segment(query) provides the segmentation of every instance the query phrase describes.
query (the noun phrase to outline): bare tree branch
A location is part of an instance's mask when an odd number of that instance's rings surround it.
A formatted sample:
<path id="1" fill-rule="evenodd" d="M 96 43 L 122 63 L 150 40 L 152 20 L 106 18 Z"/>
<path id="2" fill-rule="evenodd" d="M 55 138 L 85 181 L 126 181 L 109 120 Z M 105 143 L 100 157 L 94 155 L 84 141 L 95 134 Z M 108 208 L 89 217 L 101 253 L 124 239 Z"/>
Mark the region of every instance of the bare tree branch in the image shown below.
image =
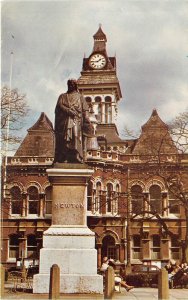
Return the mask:
<path id="1" fill-rule="evenodd" d="M 8 142 L 10 146 L 14 146 L 19 143 L 20 143 L 21 140 L 20 131 L 23 127 L 25 117 L 28 115 L 29 109 L 26 99 L 26 95 L 21 95 L 17 90 L 17 89 L 10 90 L 8 87 L 4 86 L 1 90 L 1 138 L 2 152 L 5 151 L 5 144 Z"/>

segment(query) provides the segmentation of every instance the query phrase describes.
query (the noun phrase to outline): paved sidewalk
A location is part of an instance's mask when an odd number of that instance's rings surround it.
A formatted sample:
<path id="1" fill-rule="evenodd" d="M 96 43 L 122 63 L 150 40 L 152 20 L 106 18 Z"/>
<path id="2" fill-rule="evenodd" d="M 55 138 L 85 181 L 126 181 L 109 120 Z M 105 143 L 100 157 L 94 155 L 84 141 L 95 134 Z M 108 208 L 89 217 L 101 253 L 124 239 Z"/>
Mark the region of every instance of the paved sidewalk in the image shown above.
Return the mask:
<path id="1" fill-rule="evenodd" d="M 156 288 L 135 288 L 129 292 L 124 291 L 123 288 L 121 293 L 115 292 L 113 298 L 113 300 L 157 300 L 158 298 L 158 289 Z M 45 299 L 49 299 L 48 296 L 43 294 L 39 295 L 26 292 L 9 292 L 11 291 L 6 289 L 4 297 L 1 299 L 17 299 L 21 300 L 30 299 L 36 300 Z M 64 295 L 62 294 L 60 298 L 60 299 L 65 300 L 97 300 L 101 300 L 105 298 L 101 295 L 82 295 L 78 294 L 70 295 Z M 170 295 L 170 300 L 188 300 L 188 289 L 171 289 L 170 291 L 169 289 Z"/>

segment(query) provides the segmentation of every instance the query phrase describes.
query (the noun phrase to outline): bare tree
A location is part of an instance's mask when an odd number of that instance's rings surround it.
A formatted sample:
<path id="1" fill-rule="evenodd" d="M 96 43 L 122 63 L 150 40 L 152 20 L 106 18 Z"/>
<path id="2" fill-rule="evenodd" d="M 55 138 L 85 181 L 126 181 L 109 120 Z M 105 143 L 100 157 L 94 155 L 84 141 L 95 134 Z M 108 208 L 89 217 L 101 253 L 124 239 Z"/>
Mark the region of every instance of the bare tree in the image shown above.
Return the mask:
<path id="1" fill-rule="evenodd" d="M 169 125 L 169 129 L 172 137 L 179 151 L 180 151 L 183 153 L 187 153 L 188 151 L 188 110 L 187 110 L 176 117 Z"/>
<path id="2" fill-rule="evenodd" d="M 2 151 L 4 155 L 6 150 L 6 144 L 8 143 L 12 151 L 13 150 L 14 150 L 15 145 L 17 145 L 21 140 L 20 131 L 23 127 L 24 122 L 24 118 L 28 115 L 29 109 L 28 105 L 26 101 L 26 96 L 19 93 L 17 89 L 12 89 L 11 91 L 8 87 L 4 86 L 1 90 L 1 139 Z"/>
<path id="3" fill-rule="evenodd" d="M 165 208 L 166 210 L 175 206 L 183 207 L 185 214 L 185 222 L 186 226 L 185 231 L 185 240 L 179 240 L 179 245 L 182 247 L 183 257 L 188 263 L 188 168 L 186 161 L 188 146 L 188 112 L 186 111 L 178 116 L 167 126 L 163 125 L 163 130 L 160 128 L 156 128 L 156 133 L 152 130 L 147 132 L 147 134 L 143 134 L 136 144 L 137 150 L 137 154 L 143 163 L 133 167 L 137 169 L 137 175 L 141 171 L 143 176 L 152 178 L 154 176 L 161 178 L 168 192 L 174 200 L 174 204 L 170 204 Z M 166 233 L 168 235 L 172 237 L 173 233 L 168 228 L 166 222 L 160 215 L 158 209 L 149 202 L 148 201 L 147 206 L 150 210 L 140 210 L 140 205 L 138 208 L 139 213 L 132 214 L 133 220 L 138 214 L 146 218 L 151 218 L 156 217 L 158 221 Z M 135 198 L 141 197 L 141 195 L 137 195 Z M 172 135 L 170 139 L 169 133 Z M 132 133 L 130 137 L 132 138 Z"/>

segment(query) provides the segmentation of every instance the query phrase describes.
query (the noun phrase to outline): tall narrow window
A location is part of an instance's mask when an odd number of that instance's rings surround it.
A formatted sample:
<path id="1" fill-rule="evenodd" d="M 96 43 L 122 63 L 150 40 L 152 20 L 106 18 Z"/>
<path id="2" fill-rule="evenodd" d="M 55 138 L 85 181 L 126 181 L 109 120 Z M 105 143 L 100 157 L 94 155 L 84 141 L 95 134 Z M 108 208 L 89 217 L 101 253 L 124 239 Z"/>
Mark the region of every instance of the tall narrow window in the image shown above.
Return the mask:
<path id="1" fill-rule="evenodd" d="M 106 205 L 106 209 L 107 213 L 111 213 L 112 211 L 112 206 L 113 196 L 112 198 L 113 194 L 113 185 L 110 183 L 108 183 L 107 186 L 107 192 Z"/>
<path id="2" fill-rule="evenodd" d="M 15 259 L 19 258 L 19 242 L 18 235 L 14 234 L 10 236 L 9 239 L 9 258 L 11 259 Z"/>
<path id="3" fill-rule="evenodd" d="M 178 258 L 179 260 L 179 253 L 180 247 L 178 241 L 178 235 L 175 235 L 171 237 L 171 249 L 170 247 L 171 253 L 171 259 L 177 260 Z"/>
<path id="4" fill-rule="evenodd" d="M 157 185 L 152 185 L 150 188 L 149 193 L 150 191 L 150 211 L 152 212 L 156 212 L 160 214 L 161 214 L 162 210 L 162 205 L 161 188 Z"/>
<path id="5" fill-rule="evenodd" d="M 52 213 L 52 188 L 53 187 L 49 186 L 45 189 L 45 196 L 46 194 L 45 201 L 45 214 L 47 215 L 51 215 Z"/>
<path id="6" fill-rule="evenodd" d="M 34 235 L 28 235 L 27 240 L 27 258 L 33 258 L 31 259 L 37 258 L 37 245 L 36 236 Z"/>
<path id="7" fill-rule="evenodd" d="M 111 102 L 111 98 L 110 96 L 106 96 L 105 99 L 105 123 L 112 123 L 112 109 Z"/>
<path id="8" fill-rule="evenodd" d="M 28 188 L 28 213 L 31 214 L 36 214 L 34 215 L 38 214 L 39 210 L 39 196 L 38 189 L 34 186 L 32 186 Z"/>
<path id="9" fill-rule="evenodd" d="M 131 187 L 131 196 L 132 212 L 134 214 L 138 214 L 142 213 L 143 209 L 143 195 L 141 186 L 137 185 L 135 185 Z"/>
<path id="10" fill-rule="evenodd" d="M 132 253 L 133 257 L 131 258 L 136 259 L 140 259 L 141 257 L 141 239 L 140 235 L 133 235 L 133 237 L 132 244 L 133 242 Z"/>
<path id="11" fill-rule="evenodd" d="M 88 211 L 92 211 L 92 202 L 93 188 L 93 183 L 90 181 L 89 180 L 87 191 L 87 209 Z"/>
<path id="12" fill-rule="evenodd" d="M 154 259 L 160 259 L 160 236 L 158 235 L 153 235 L 152 237 L 152 241 L 151 254 L 151 258 Z"/>
<path id="13" fill-rule="evenodd" d="M 21 192 L 19 188 L 20 187 L 15 186 L 10 189 L 11 201 L 11 214 L 19 214 L 20 216 L 22 209 L 22 199 Z"/>
<path id="14" fill-rule="evenodd" d="M 98 105 L 98 110 L 97 119 L 99 123 L 102 122 L 102 110 L 101 97 L 97 96 L 96 98 L 95 96 L 95 101 Z"/>
<path id="15" fill-rule="evenodd" d="M 94 210 L 95 212 L 99 212 L 100 203 L 101 199 L 101 182 L 97 182 L 96 185 L 96 193 L 94 201 Z"/>
<path id="16" fill-rule="evenodd" d="M 112 212 L 113 214 L 117 214 L 118 212 L 118 208 L 119 198 L 120 188 L 119 184 L 116 184 L 116 190 L 114 194 L 114 198 L 112 202 Z"/>

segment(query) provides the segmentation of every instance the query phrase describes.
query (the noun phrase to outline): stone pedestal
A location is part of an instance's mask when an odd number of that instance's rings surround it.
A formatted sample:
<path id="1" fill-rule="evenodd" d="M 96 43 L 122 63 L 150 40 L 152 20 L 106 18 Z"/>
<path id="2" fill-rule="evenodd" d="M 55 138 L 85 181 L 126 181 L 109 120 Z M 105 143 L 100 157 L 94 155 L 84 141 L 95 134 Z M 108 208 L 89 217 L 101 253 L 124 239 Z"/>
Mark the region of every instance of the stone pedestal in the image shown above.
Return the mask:
<path id="1" fill-rule="evenodd" d="M 95 248 L 95 235 L 86 225 L 87 196 L 86 192 L 87 181 L 94 172 L 86 166 L 81 164 L 76 165 L 72 164 L 58 164 L 52 169 L 47 170 L 49 178 L 53 187 L 52 199 L 53 203 L 52 214 L 52 225 L 48 230 L 44 232 L 43 239 L 43 247 L 40 252 L 40 259 L 39 274 L 34 276 L 33 289 L 33 293 L 49 293 L 50 269 L 54 263 L 60 267 L 60 293 L 103 293 L 103 277 L 97 274 L 97 252 Z"/>

